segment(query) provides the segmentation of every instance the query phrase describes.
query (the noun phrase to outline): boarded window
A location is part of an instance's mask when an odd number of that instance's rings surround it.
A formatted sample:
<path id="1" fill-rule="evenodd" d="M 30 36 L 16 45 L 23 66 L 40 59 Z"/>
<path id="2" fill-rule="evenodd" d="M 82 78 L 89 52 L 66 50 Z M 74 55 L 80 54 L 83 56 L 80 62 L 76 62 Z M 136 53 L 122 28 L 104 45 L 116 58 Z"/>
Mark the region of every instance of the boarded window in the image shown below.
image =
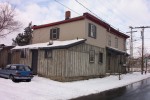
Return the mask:
<path id="1" fill-rule="evenodd" d="M 45 50 L 45 58 L 52 58 L 52 50 Z"/>
<path id="2" fill-rule="evenodd" d="M 89 53 L 89 62 L 93 63 L 95 60 L 95 51 L 93 50 L 92 49 Z"/>
<path id="3" fill-rule="evenodd" d="M 22 58 L 26 58 L 26 49 L 22 49 L 21 52 L 20 58 L 21 57 Z"/>
<path id="4" fill-rule="evenodd" d="M 96 26 L 93 24 L 89 23 L 89 32 L 88 36 L 96 39 Z"/>
<path id="5" fill-rule="evenodd" d="M 99 52 L 99 63 L 103 63 L 103 53 Z"/>
<path id="6" fill-rule="evenodd" d="M 50 39 L 53 40 L 59 39 L 59 28 L 54 28 L 50 30 Z"/>

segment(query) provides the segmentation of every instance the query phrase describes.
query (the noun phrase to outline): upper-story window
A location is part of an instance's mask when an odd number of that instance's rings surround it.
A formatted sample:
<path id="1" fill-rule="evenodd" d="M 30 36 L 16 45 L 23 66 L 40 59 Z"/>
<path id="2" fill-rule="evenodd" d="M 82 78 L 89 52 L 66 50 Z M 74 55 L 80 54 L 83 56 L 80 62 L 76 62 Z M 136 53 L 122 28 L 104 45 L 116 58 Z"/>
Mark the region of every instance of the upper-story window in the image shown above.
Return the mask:
<path id="1" fill-rule="evenodd" d="M 111 36 L 109 34 L 108 39 L 108 46 L 111 46 Z"/>
<path id="2" fill-rule="evenodd" d="M 118 48 L 118 39 L 119 38 L 115 37 L 115 48 Z"/>
<path id="3" fill-rule="evenodd" d="M 89 32 L 88 36 L 96 39 L 96 26 L 93 24 L 89 23 Z"/>
<path id="4" fill-rule="evenodd" d="M 124 51 L 126 51 L 126 40 L 124 40 Z"/>
<path id="5" fill-rule="evenodd" d="M 50 39 L 53 40 L 59 39 L 59 28 L 52 28 L 54 29 L 50 29 Z"/>

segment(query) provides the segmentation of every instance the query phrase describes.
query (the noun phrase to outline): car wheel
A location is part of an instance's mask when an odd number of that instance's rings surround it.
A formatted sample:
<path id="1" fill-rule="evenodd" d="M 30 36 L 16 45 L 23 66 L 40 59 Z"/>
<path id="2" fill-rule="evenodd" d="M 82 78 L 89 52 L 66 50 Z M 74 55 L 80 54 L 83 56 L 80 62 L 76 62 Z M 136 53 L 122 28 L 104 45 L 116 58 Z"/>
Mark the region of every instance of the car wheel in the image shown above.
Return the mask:
<path id="1" fill-rule="evenodd" d="M 26 82 L 30 82 L 31 80 L 32 79 L 27 79 Z"/>
<path id="2" fill-rule="evenodd" d="M 16 81 L 13 75 L 10 75 L 9 77 L 14 83 Z"/>

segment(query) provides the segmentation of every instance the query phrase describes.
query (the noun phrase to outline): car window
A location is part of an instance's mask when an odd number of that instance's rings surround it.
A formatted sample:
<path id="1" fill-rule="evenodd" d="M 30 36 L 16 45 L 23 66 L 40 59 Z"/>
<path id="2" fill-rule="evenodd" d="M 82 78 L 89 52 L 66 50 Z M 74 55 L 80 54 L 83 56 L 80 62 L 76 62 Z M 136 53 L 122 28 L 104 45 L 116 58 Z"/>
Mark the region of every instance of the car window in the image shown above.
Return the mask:
<path id="1" fill-rule="evenodd" d="M 4 68 L 6 69 L 10 69 L 10 65 L 8 65 Z"/>
<path id="2" fill-rule="evenodd" d="M 25 70 L 27 71 L 31 71 L 29 67 L 30 66 L 24 66 Z"/>
<path id="3" fill-rule="evenodd" d="M 17 70 L 22 71 L 24 71 L 24 69 L 25 71 L 24 66 L 17 66 Z"/>
<path id="4" fill-rule="evenodd" d="M 9 68 L 12 70 L 16 70 L 16 66 L 14 65 L 13 65 Z"/>

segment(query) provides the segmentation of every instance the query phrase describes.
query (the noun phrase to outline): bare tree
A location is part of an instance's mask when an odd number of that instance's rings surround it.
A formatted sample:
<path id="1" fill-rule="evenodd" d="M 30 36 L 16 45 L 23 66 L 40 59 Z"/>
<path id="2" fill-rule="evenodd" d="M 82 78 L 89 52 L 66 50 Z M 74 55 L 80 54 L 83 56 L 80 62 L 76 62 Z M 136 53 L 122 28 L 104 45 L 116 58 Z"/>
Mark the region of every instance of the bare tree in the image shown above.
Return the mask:
<path id="1" fill-rule="evenodd" d="M 21 27 L 21 23 L 19 21 L 15 20 L 15 7 L 12 7 L 10 4 L 6 3 L 1 3 L 0 6 L 0 38 L 2 38 L 9 34 L 19 30 Z"/>

